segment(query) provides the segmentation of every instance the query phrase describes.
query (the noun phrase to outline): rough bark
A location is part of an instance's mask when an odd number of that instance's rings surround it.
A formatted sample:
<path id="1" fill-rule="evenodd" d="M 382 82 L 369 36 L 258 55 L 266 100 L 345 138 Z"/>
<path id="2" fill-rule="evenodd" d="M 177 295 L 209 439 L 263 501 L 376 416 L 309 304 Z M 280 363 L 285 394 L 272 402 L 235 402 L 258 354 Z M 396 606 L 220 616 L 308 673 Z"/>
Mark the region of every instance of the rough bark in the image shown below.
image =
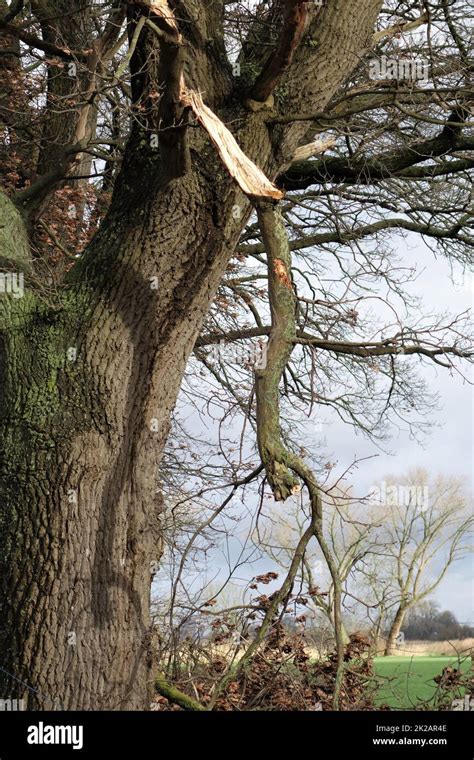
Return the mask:
<path id="1" fill-rule="evenodd" d="M 168 417 L 176 399 L 184 367 L 217 282 L 218 275 L 237 238 L 224 242 L 225 226 L 213 235 L 212 200 L 206 187 L 189 177 L 160 195 L 138 226 L 129 218 L 115 221 L 100 233 L 83 271 L 75 274 L 66 299 L 54 310 L 28 297 L 10 305 L 9 323 L 16 322 L 16 330 L 4 331 L 1 372 L 4 394 L 1 404 L 2 482 L 2 579 L 8 595 L 2 595 L 2 666 L 43 695 L 22 693 L 31 706 L 47 707 L 51 701 L 66 708 L 111 709 L 144 707 L 144 685 L 150 681 L 149 616 L 150 562 L 157 557 L 158 529 L 155 505 L 157 470 L 166 435 Z M 68 360 L 69 349 L 78 352 L 75 361 Z"/>

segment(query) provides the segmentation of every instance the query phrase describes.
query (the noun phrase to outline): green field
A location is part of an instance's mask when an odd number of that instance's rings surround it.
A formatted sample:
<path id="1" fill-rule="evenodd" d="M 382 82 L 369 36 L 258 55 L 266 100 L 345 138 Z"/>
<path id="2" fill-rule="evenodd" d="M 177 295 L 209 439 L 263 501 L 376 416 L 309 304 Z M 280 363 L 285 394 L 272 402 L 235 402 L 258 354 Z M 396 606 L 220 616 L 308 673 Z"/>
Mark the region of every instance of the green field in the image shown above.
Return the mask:
<path id="1" fill-rule="evenodd" d="M 436 693 L 437 684 L 432 680 L 434 676 L 439 675 L 445 666 L 459 667 L 457 658 L 445 656 L 418 656 L 408 657 L 394 656 L 392 657 L 379 657 L 374 659 L 374 668 L 380 683 L 377 700 L 378 704 L 387 704 L 394 709 L 414 709 L 419 701 L 432 700 Z M 470 659 L 466 657 L 460 665 L 463 672 L 467 671 L 471 665 Z M 453 698 L 462 697 L 462 693 L 453 694 Z"/>

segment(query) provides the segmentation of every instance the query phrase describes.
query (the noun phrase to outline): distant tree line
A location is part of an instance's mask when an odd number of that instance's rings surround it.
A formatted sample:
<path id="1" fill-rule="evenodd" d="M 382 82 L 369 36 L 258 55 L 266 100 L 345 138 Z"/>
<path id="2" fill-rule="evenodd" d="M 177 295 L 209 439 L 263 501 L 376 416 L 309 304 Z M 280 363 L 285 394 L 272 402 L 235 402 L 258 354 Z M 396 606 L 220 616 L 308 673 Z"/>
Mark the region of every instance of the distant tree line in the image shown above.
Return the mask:
<path id="1" fill-rule="evenodd" d="M 460 623 L 453 612 L 446 610 L 441 611 L 439 607 L 436 603 L 430 601 L 424 604 L 418 606 L 409 611 L 406 622 L 403 628 L 403 632 L 406 640 L 423 640 L 436 641 L 458 639 L 464 639 L 474 637 L 474 626 L 472 626 Z"/>

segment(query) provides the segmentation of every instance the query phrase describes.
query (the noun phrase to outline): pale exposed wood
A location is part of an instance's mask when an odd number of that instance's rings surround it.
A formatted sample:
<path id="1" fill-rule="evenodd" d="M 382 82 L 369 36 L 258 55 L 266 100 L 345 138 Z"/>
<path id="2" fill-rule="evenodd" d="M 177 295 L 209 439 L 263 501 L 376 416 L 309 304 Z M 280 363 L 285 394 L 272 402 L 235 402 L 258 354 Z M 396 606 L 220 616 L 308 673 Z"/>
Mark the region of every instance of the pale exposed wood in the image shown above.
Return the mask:
<path id="1" fill-rule="evenodd" d="M 420 27 L 428 21 L 428 14 L 424 14 L 418 18 L 404 24 L 397 24 L 391 27 L 379 31 L 374 34 L 372 39 L 373 43 L 377 43 L 385 38 L 390 38 L 406 32 L 412 31 Z"/>
<path id="2" fill-rule="evenodd" d="M 246 156 L 239 146 L 234 137 L 217 115 L 204 103 L 201 94 L 186 87 L 183 74 L 181 71 L 180 84 L 180 94 L 182 105 L 191 108 L 200 123 L 208 133 L 212 141 L 216 146 L 221 159 L 231 175 L 247 195 L 258 198 L 271 198 L 279 201 L 284 195 L 265 175 L 261 169 Z M 164 20 L 175 37 L 178 43 L 181 38 L 176 20 L 167 0 L 153 0 L 147 5 L 153 14 Z"/>
<path id="3" fill-rule="evenodd" d="M 231 175 L 247 195 L 263 198 L 281 199 L 284 193 L 271 183 L 260 168 L 249 159 L 241 149 L 232 134 L 214 112 L 205 105 L 200 94 L 192 90 L 187 90 L 184 95 L 184 103 L 191 108 L 198 120 L 208 133 L 212 141 L 216 146 L 222 160 Z"/>
<path id="4" fill-rule="evenodd" d="M 336 138 L 330 138 L 317 140 L 299 147 L 296 150 L 293 157 L 293 162 L 304 160 L 321 153 L 330 148 L 336 143 Z"/>
<path id="5" fill-rule="evenodd" d="M 178 26 L 173 12 L 167 0 L 153 0 L 149 1 L 143 0 L 136 0 L 136 4 L 149 9 L 153 15 L 158 17 L 163 20 L 168 28 L 167 31 L 175 36 L 180 36 Z"/>

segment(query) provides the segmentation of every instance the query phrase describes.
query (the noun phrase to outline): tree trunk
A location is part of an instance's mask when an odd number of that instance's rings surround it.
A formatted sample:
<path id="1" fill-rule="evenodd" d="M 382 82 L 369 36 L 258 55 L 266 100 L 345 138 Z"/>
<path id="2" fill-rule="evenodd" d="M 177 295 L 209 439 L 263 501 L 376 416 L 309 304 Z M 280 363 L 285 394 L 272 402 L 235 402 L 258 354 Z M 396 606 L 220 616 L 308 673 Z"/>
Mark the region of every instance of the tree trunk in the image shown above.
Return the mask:
<path id="1" fill-rule="evenodd" d="M 175 403 L 185 366 L 227 260 L 236 245 L 242 222 L 234 221 L 223 195 L 222 210 L 231 224 L 215 213 L 215 197 L 209 187 L 194 174 L 161 191 L 151 205 L 142 197 L 140 211 L 124 208 L 103 226 L 60 304 L 44 304 L 27 292 L 23 299 L 1 302 L 0 382 L 5 391 L 0 403 L 0 543 L 2 590 L 0 605 L 0 645 L 2 673 L 1 694 L 26 698 L 28 707 L 76 709 L 147 709 L 152 661 L 149 611 L 150 563 L 158 558 L 159 522 L 157 491 L 159 466 L 168 427 L 169 414 Z M 233 187 L 227 198 L 232 204 L 236 192 Z"/>
<path id="2" fill-rule="evenodd" d="M 386 642 L 384 656 L 389 656 L 394 655 L 397 649 L 396 640 L 400 632 L 406 615 L 407 607 L 400 605 L 397 611 L 389 632 Z"/>
<path id="3" fill-rule="evenodd" d="M 0 668 L 0 696 L 25 698 L 30 709 L 148 709 L 152 682 L 152 645 L 149 612 L 151 563 L 159 558 L 158 470 L 184 369 L 228 261 L 234 251 L 251 204 L 223 168 L 213 147 L 200 132 L 191 136 L 195 154 L 192 168 L 182 177 L 168 180 L 159 152 L 151 145 L 149 133 L 135 126 L 128 145 L 108 215 L 85 254 L 70 273 L 66 288 L 51 304 L 38 291 L 38 283 L 26 282 L 24 299 L 0 298 L 0 382 L 5 392 L 0 401 Z M 242 148 L 259 157 L 262 166 L 271 164 L 271 140 L 261 115 L 249 115 L 239 137 Z"/>

